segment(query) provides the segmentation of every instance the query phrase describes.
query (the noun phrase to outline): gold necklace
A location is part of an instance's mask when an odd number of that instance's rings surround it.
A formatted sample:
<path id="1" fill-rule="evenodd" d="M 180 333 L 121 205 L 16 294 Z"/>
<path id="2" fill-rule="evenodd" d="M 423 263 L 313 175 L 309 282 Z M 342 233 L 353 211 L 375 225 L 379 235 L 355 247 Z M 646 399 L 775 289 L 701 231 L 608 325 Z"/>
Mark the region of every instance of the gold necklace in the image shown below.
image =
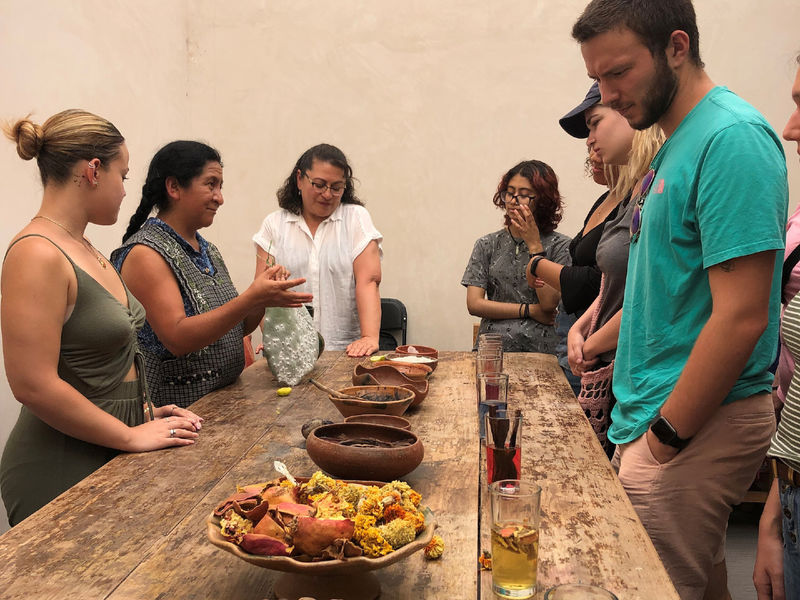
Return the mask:
<path id="1" fill-rule="evenodd" d="M 71 232 L 67 227 L 51 218 L 44 215 L 36 215 L 32 220 L 39 218 L 44 219 L 56 225 L 65 231 L 74 239 L 83 243 L 85 247 L 87 247 L 99 263 L 103 269 L 107 269 L 107 263 L 102 255 L 91 243 L 84 235 L 79 239 L 76 235 Z"/>

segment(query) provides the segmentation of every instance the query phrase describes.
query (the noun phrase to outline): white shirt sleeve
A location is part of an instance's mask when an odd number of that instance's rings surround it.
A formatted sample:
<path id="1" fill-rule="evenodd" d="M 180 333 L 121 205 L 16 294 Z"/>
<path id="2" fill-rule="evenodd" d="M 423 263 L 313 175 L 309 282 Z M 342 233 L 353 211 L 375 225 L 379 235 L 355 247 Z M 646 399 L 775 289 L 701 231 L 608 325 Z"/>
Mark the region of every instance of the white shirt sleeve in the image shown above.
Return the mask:
<path id="1" fill-rule="evenodd" d="M 353 209 L 348 216 L 351 222 L 348 228 L 351 233 L 351 246 L 352 250 L 351 257 L 353 261 L 360 255 L 372 240 L 376 240 L 378 244 L 380 257 L 383 256 L 381 244 L 383 238 L 381 234 L 374 225 L 368 211 L 362 206 L 356 205 L 352 205 Z"/>
<path id="2" fill-rule="evenodd" d="M 274 232 L 273 223 L 274 217 L 272 216 L 278 213 L 270 213 L 263 221 L 259 230 L 253 235 L 252 240 L 255 244 L 257 248 L 259 247 L 266 252 L 277 258 L 277 245 Z"/>

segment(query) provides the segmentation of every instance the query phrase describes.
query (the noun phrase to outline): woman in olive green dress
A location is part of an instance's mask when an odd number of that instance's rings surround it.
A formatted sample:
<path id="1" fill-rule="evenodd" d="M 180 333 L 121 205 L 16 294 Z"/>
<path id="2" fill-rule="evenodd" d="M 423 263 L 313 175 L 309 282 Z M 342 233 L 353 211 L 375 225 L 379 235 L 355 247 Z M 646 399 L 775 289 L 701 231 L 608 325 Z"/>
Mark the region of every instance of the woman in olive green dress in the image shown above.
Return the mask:
<path id="1" fill-rule="evenodd" d="M 86 224 L 111 225 L 117 220 L 128 170 L 128 151 L 123 137 L 112 123 L 85 111 L 71 110 L 56 114 L 40 126 L 25 118 L 4 130 L 24 160 L 37 159 L 44 190 L 41 206 L 31 222 L 12 239 L 3 264 L 1 324 L 7 377 L 14 396 L 23 405 L 0 460 L 0 489 L 12 527 L 111 459 L 119 451 L 137 452 L 193 444 L 202 421 L 195 413 L 172 406 L 154 408 L 148 400 L 135 338 L 146 317 L 140 303 L 130 294 L 108 260 L 83 236 Z"/>

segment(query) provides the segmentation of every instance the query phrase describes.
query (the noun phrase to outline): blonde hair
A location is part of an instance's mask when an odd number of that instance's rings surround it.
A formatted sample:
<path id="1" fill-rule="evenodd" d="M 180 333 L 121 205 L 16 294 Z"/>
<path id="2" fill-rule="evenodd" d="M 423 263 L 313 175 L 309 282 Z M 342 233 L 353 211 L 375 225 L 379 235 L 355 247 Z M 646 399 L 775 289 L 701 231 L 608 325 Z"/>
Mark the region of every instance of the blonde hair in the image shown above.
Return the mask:
<path id="1" fill-rule="evenodd" d="M 613 194 L 620 198 L 624 198 L 627 194 L 632 192 L 635 185 L 647 172 L 654 157 L 666 139 L 664 134 L 659 125 L 655 124 L 646 129 L 635 131 L 627 165 L 619 168 L 619 173 L 610 186 Z"/>
<path id="2" fill-rule="evenodd" d="M 119 154 L 120 146 L 126 141 L 114 125 L 105 119 L 83 110 L 70 109 L 53 115 L 41 126 L 33 122 L 26 117 L 13 124 L 5 124 L 2 128 L 5 135 L 12 141 L 16 143 L 18 155 L 24 160 L 36 158 L 43 186 L 49 183 L 60 184 L 66 182 L 70 176 L 73 165 L 80 160 L 91 160 L 97 157 L 104 166 L 111 162 Z"/>

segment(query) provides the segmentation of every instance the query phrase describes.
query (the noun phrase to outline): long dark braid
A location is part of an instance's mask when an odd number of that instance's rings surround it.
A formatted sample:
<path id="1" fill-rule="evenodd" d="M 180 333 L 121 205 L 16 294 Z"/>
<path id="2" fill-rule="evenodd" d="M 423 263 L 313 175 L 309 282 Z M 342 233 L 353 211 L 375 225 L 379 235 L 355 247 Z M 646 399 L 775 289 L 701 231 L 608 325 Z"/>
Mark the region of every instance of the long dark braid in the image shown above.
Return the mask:
<path id="1" fill-rule="evenodd" d="M 154 209 L 165 210 L 169 207 L 169 198 L 166 191 L 166 179 L 174 176 L 181 188 L 186 188 L 194 178 L 200 175 L 208 162 L 222 163 L 219 152 L 206 144 L 194 141 L 175 141 L 166 145 L 156 153 L 150 163 L 146 180 L 142 188 L 142 200 L 130 220 L 122 242 L 138 231 Z"/>

